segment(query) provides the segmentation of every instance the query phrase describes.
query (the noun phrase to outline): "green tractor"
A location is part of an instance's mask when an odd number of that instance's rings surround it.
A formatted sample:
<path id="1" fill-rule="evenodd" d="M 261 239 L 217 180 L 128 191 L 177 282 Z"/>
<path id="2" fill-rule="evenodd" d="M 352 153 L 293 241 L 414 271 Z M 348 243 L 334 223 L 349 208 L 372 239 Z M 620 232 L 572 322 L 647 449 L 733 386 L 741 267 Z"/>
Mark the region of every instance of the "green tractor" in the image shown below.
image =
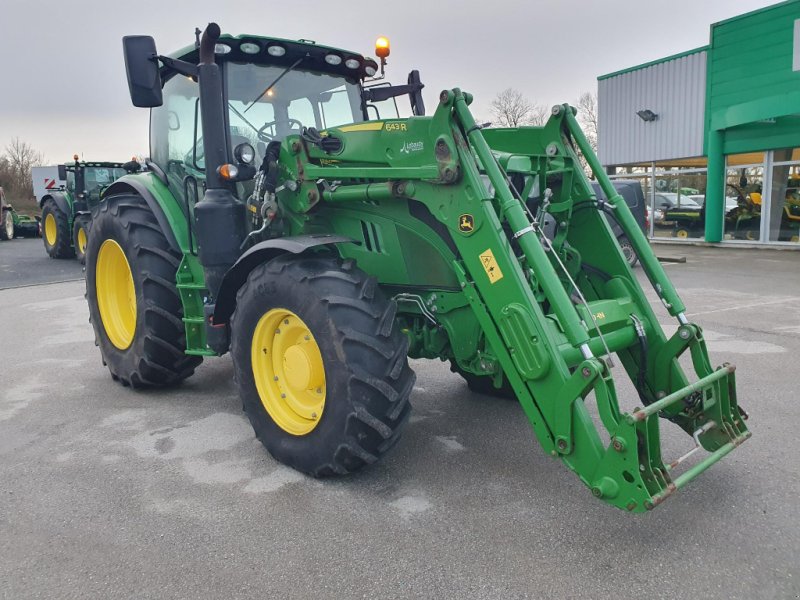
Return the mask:
<path id="1" fill-rule="evenodd" d="M 85 251 L 91 219 L 91 211 L 99 202 L 103 189 L 127 173 L 134 173 L 140 170 L 139 162 L 133 160 L 126 163 L 108 162 L 91 162 L 81 161 L 75 154 L 73 163 L 58 165 L 59 180 L 66 181 L 66 186 L 54 191 L 50 191 L 40 198 L 39 203 L 42 213 L 42 235 L 46 251 L 51 258 L 71 258 L 76 257 L 83 263 L 85 259 Z"/>
<path id="2" fill-rule="evenodd" d="M 151 108 L 151 162 L 149 172 L 121 177 L 105 190 L 89 235 L 86 266 L 87 299 L 98 346 L 113 378 L 127 386 L 169 386 L 189 377 L 204 357 L 232 353 L 237 391 L 258 439 L 276 459 L 314 477 L 348 474 L 376 461 L 397 442 L 410 414 L 414 376 L 406 357 L 447 360 L 465 377 L 517 397 L 543 449 L 575 472 L 598 499 L 634 513 L 649 510 L 750 437 L 737 401 L 733 366 L 712 367 L 700 327 L 686 318 L 684 306 L 626 205 L 609 180 L 567 105 L 557 105 L 545 126 L 484 130 L 469 111 L 472 96 L 458 89 L 441 91 L 434 114 L 426 116 L 417 71 L 401 86 L 375 82 L 388 54 L 388 42 L 376 46 L 380 64 L 359 54 L 313 43 L 249 35 L 225 36 L 211 23 L 196 44 L 169 56 L 158 55 L 152 37 L 130 35 L 123 43 L 132 104 Z M 664 307 L 678 322 L 673 334 L 664 334 L 604 215 L 624 229 Z M 658 431 L 662 418 L 682 428 L 696 442 L 687 453 L 670 461 L 662 458 Z M 638 391 L 636 410 L 620 409 L 612 373 L 612 354 Z M 599 203 L 578 159 L 582 152 L 608 199 Z M 398 119 L 393 99 L 408 95 L 413 116 Z M 690 379 L 677 360 L 688 349 L 694 369 Z M 701 447 L 708 453 L 689 467 L 680 464 Z M 596 425 L 586 405 L 596 403 L 600 421 Z"/>

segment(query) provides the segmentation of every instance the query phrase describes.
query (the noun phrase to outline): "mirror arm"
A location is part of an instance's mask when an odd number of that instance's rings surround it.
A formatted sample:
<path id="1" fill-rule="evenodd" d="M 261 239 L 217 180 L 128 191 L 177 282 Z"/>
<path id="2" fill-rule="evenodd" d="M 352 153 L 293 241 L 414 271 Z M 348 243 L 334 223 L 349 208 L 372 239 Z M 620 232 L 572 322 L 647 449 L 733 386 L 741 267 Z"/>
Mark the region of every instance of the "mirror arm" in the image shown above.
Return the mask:
<path id="1" fill-rule="evenodd" d="M 160 60 L 162 64 L 170 70 L 183 75 L 196 78 L 198 77 L 198 66 L 184 61 L 161 55 L 157 56 L 152 56 L 150 60 Z"/>
<path id="2" fill-rule="evenodd" d="M 375 87 L 362 90 L 362 99 L 366 102 L 380 102 L 395 97 L 414 93 L 424 88 L 424 84 L 411 84 L 383 87 Z"/>

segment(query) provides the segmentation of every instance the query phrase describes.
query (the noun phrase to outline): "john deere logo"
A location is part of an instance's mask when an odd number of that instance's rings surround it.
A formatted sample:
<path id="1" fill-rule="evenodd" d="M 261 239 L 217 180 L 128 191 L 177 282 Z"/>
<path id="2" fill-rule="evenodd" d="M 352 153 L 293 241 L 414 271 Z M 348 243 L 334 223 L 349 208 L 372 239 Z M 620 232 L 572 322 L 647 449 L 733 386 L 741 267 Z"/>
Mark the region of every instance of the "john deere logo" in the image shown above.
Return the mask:
<path id="1" fill-rule="evenodd" d="M 466 233 L 471 233 L 474 229 L 474 217 L 470 214 L 462 214 L 459 218 L 459 231 Z"/>

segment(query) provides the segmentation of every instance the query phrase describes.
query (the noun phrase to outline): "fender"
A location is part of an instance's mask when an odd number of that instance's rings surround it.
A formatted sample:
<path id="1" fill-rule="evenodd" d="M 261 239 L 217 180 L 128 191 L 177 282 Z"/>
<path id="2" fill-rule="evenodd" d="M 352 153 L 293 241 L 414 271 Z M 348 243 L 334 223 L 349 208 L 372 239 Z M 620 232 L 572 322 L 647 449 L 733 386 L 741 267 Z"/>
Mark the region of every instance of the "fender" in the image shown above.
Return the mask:
<path id="1" fill-rule="evenodd" d="M 245 282 L 250 272 L 256 267 L 284 253 L 300 254 L 312 248 L 335 245 L 342 243 L 357 243 L 354 239 L 337 235 L 323 234 L 311 234 L 302 236 L 275 238 L 261 242 L 247 250 L 227 272 L 222 281 L 213 314 L 213 323 L 216 327 L 227 323 L 235 308 L 237 292 Z"/>
<path id="2" fill-rule="evenodd" d="M 154 215 L 161 229 L 172 249 L 180 254 L 184 253 L 177 240 L 172 227 L 163 209 L 150 189 L 137 179 L 133 178 L 126 178 L 115 181 L 103 191 L 101 200 L 104 200 L 113 195 L 134 193 L 143 198 Z"/>
<path id="3" fill-rule="evenodd" d="M 46 200 L 52 199 L 57 206 L 67 217 L 71 222 L 72 218 L 72 202 L 68 199 L 66 194 L 60 192 L 56 192 L 43 196 L 39 204 L 40 208 L 42 208 Z"/>

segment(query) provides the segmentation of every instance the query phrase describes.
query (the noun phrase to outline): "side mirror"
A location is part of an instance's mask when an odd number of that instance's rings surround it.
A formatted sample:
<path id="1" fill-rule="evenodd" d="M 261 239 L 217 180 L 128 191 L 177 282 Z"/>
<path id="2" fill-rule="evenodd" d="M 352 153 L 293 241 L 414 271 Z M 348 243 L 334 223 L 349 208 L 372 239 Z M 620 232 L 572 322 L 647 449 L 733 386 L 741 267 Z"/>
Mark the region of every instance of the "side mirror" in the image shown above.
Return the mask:
<path id="1" fill-rule="evenodd" d="M 412 91 L 409 93 L 412 111 L 415 116 L 425 116 L 425 107 L 421 91 L 424 86 L 421 82 L 420 75 L 418 70 L 413 70 L 409 73 L 407 83 L 412 87 Z"/>
<path id="2" fill-rule="evenodd" d="M 63 181 L 67 179 L 67 174 L 66 165 L 62 164 L 58 164 L 58 175 L 59 179 Z"/>
<path id="3" fill-rule="evenodd" d="M 130 95 L 133 105 L 139 107 L 156 107 L 163 105 L 162 86 L 155 43 L 153 38 L 149 36 L 124 36 L 123 41 L 123 49 Z"/>

